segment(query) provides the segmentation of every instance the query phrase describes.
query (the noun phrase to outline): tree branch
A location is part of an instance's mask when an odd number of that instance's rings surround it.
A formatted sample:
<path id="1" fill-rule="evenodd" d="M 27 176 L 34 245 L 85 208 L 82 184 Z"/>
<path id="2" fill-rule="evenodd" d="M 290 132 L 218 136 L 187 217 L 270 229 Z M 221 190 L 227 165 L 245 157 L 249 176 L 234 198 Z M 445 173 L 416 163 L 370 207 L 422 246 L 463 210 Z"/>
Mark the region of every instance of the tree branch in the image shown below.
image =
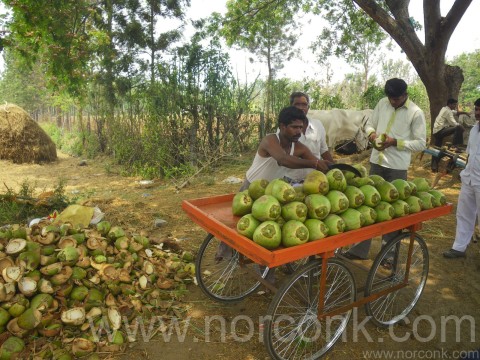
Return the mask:
<path id="1" fill-rule="evenodd" d="M 407 0 L 398 1 L 390 0 L 386 2 L 387 6 L 394 16 L 399 16 L 394 18 L 386 11 L 374 0 L 353 0 L 363 10 L 389 34 L 402 49 L 410 59 L 420 54 L 423 55 L 425 52 L 425 47 L 419 39 L 412 24 L 410 22 L 408 14 L 408 7 L 409 1 Z"/>

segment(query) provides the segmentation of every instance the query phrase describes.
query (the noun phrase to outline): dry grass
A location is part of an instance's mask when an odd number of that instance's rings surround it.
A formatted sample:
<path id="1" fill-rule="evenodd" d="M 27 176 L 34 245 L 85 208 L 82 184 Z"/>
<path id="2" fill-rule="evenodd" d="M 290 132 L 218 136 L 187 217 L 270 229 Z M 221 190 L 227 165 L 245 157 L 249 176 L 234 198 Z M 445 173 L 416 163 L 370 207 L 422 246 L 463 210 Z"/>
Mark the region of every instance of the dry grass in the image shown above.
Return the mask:
<path id="1" fill-rule="evenodd" d="M 10 160 L 15 163 L 19 164 L 24 163 L 32 163 L 51 162 L 57 159 L 56 147 L 54 143 L 50 138 L 30 116 L 28 113 L 16 105 L 12 104 L 0 105 L 0 159 Z"/>

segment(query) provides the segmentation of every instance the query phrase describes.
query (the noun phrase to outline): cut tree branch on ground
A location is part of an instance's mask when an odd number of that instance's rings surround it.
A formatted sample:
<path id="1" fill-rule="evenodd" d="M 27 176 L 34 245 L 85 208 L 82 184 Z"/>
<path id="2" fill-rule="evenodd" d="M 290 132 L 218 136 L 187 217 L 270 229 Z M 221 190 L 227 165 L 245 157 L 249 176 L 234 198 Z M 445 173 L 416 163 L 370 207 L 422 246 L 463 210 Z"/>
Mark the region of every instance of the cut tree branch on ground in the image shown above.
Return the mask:
<path id="1" fill-rule="evenodd" d="M 213 164 L 220 160 L 229 155 L 224 154 L 217 157 L 213 157 L 210 159 L 197 170 L 194 174 L 190 176 L 179 185 L 175 185 L 176 190 L 178 191 L 182 189 L 188 185 L 190 181 L 200 174 L 201 172 L 209 167 Z"/>

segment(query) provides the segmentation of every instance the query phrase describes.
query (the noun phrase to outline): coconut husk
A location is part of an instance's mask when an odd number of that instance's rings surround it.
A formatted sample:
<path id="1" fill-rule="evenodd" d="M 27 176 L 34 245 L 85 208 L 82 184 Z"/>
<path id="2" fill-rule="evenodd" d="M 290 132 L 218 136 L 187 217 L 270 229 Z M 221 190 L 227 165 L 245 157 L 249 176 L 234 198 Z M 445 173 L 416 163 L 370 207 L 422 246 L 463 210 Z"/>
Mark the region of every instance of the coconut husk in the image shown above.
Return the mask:
<path id="1" fill-rule="evenodd" d="M 10 160 L 16 163 L 32 163 L 51 162 L 57 160 L 56 145 L 45 132 L 29 115 L 26 111 L 14 104 L 6 104 L 0 106 L 0 159 Z"/>

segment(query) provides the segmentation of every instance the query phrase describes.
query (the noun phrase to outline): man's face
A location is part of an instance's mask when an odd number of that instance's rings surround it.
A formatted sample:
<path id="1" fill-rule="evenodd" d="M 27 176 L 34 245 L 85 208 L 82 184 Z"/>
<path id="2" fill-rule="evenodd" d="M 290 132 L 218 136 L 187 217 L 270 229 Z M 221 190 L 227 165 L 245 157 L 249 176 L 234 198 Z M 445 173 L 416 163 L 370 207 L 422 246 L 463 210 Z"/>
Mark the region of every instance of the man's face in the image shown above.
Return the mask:
<path id="1" fill-rule="evenodd" d="M 303 96 L 301 96 L 294 98 L 294 102 L 293 100 L 292 106 L 294 106 L 300 109 L 301 110 L 307 115 L 309 108 L 309 104 L 307 99 Z"/>
<path id="2" fill-rule="evenodd" d="M 288 125 L 286 126 L 282 124 L 280 126 L 280 133 L 284 136 L 290 141 L 294 142 L 298 142 L 300 138 L 303 128 L 304 124 L 303 120 L 299 119 L 295 120 Z"/>
<path id="3" fill-rule="evenodd" d="M 402 95 L 397 97 L 388 97 L 390 103 L 392 107 L 393 107 L 396 109 L 400 107 L 406 102 L 407 98 L 408 95 L 406 93 Z"/>
<path id="4" fill-rule="evenodd" d="M 448 106 L 451 110 L 455 110 L 457 107 L 458 103 L 450 103 L 452 104 L 448 104 Z"/>
<path id="5" fill-rule="evenodd" d="M 475 111 L 474 109 L 475 115 L 476 121 L 477 119 L 480 123 L 480 106 L 475 106 Z"/>

